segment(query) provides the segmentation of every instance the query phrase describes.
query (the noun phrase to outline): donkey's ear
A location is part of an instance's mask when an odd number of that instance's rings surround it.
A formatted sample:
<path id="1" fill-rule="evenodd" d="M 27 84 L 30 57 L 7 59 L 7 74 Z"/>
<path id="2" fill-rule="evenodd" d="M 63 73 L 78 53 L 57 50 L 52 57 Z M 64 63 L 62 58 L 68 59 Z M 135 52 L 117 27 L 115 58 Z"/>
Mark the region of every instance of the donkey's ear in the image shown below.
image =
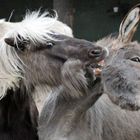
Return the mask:
<path id="1" fill-rule="evenodd" d="M 123 20 L 120 25 L 119 34 L 119 35 L 118 39 L 124 43 L 131 42 L 131 41 L 136 30 L 139 22 L 140 20 L 140 4 L 137 5 L 130 10 Z"/>
<path id="2" fill-rule="evenodd" d="M 7 44 L 13 47 L 16 47 L 16 42 L 15 44 L 14 38 L 5 38 L 4 40 L 6 44 Z"/>

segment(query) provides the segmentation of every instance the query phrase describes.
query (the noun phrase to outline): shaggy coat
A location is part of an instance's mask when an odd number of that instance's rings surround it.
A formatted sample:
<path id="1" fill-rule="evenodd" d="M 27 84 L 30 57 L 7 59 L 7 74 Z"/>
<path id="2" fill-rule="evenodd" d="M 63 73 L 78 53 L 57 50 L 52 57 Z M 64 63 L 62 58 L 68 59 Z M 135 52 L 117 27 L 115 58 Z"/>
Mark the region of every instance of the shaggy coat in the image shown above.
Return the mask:
<path id="1" fill-rule="evenodd" d="M 109 37 L 99 41 L 97 44 L 103 46 L 107 46 L 111 50 L 109 56 L 106 60 L 107 65 L 103 71 L 103 77 L 98 77 L 92 73 L 96 70 L 89 67 L 85 70 L 82 66 L 82 62 L 78 60 L 70 60 L 64 63 L 61 73 L 59 73 L 62 77 L 62 85 L 52 91 L 47 98 L 39 119 L 39 127 L 38 132 L 40 140 L 140 140 L 140 111 L 135 111 L 133 112 L 121 109 L 121 108 L 113 103 L 109 95 L 116 97 L 120 100 L 121 105 L 129 105 L 129 108 L 135 101 L 139 100 L 133 100 L 139 98 L 139 73 L 140 75 L 139 66 L 139 61 L 140 51 L 138 45 L 135 43 L 130 43 L 134 29 L 136 29 L 139 18 L 139 10 L 140 12 L 139 5 L 131 12 L 131 11 L 122 23 L 119 34 L 119 38 L 115 38 Z M 119 53 L 115 53 L 117 48 Z M 128 50 L 127 48 L 124 49 L 125 46 L 128 46 Z M 133 72 L 132 76 L 129 72 Z M 102 85 L 102 78 L 104 83 Z M 130 102 L 124 102 L 126 101 L 132 101 Z"/>
<path id="2" fill-rule="evenodd" d="M 24 86 L 21 85 L 20 87 L 16 87 L 15 89 L 8 89 L 5 97 L 1 99 L 0 104 L 0 120 L 1 118 L 0 125 L 0 140 L 38 140 L 37 131 L 37 119 L 38 121 L 37 115 L 38 117 L 38 112 L 35 104 L 31 96 Z"/>
<path id="3" fill-rule="evenodd" d="M 102 94 L 103 92 L 100 80 L 99 78 L 94 81 L 91 80 L 95 79 L 90 76 L 92 75 L 85 77 L 85 73 L 81 67 L 79 61 L 70 61 L 65 63 L 63 71 L 62 69 L 63 81 L 63 85 L 58 88 L 54 89 L 48 96 L 39 119 L 39 125 L 38 132 L 40 140 L 113 140 L 139 140 L 140 138 L 140 123 L 140 112 L 134 112 L 123 110 L 120 107 L 113 104 L 106 94 Z M 94 85 L 92 89 L 91 87 L 91 83 L 95 84 Z"/>
<path id="4" fill-rule="evenodd" d="M 31 84 L 27 86 L 27 81 L 24 76 L 25 72 L 24 67 L 27 68 L 21 59 L 19 58 L 18 53 L 20 54 L 22 52 L 22 48 L 19 48 L 25 44 L 30 40 L 32 40 L 32 46 L 36 46 L 36 44 L 39 44 L 39 41 L 43 44 L 46 40 L 45 36 L 50 39 L 48 34 L 53 31 L 60 32 L 63 34 L 67 34 L 72 37 L 72 32 L 70 28 L 64 24 L 58 21 L 56 17 L 53 18 L 49 17 L 47 12 L 39 16 L 39 11 L 37 12 L 27 13 L 23 21 L 14 23 L 10 22 L 6 22 L 5 20 L 0 20 L 0 28 L 2 29 L 0 33 L 0 90 L 0 140 L 38 140 L 37 132 L 38 120 L 38 112 L 36 106 L 32 97 L 36 87 Z M 13 43 L 17 45 L 16 49 L 8 46 L 5 42 L 5 38 L 12 34 L 16 38 Z M 19 36 L 25 36 L 29 39 L 27 42 Z M 24 43 L 19 43 L 17 40 L 23 41 Z M 19 34 L 17 36 L 17 30 Z M 36 38 L 40 41 L 34 39 Z"/>
<path id="5" fill-rule="evenodd" d="M 54 88 L 60 86 L 62 82 L 61 75 L 61 69 L 65 62 L 70 59 L 80 59 L 84 63 L 83 67 L 88 64 L 89 65 L 92 63 L 97 63 L 104 59 L 107 54 L 107 50 L 90 42 L 85 40 L 83 40 L 69 37 L 54 31 L 53 28 L 58 22 L 56 17 L 49 19 L 47 11 L 42 14 L 38 11 L 26 15 L 24 19 L 20 22 L 16 23 L 10 23 L 11 29 L 4 33 L 3 37 L 0 40 L 0 98 L 1 98 L 0 103 L 3 101 L 2 107 L 8 106 L 8 111 L 4 110 L 2 113 L 2 117 L 5 116 L 5 118 L 1 118 L 5 124 L 1 126 L 4 127 L 0 133 L 5 134 L 3 138 L 7 137 L 14 140 L 18 139 L 31 140 L 37 139 L 36 123 L 37 119 L 37 113 L 34 105 L 30 96 L 33 96 L 34 89 L 39 86 L 41 87 L 46 85 L 50 85 Z M 40 95 L 42 91 L 37 91 L 38 95 Z M 70 28 L 62 24 L 62 25 L 68 29 Z M 8 23 L 2 23 L 8 25 Z M 72 30 L 68 30 L 69 33 Z M 14 118 L 17 118 L 14 122 Z M 23 135 L 27 135 L 24 138 Z M 16 138 L 16 134 L 18 135 Z"/>

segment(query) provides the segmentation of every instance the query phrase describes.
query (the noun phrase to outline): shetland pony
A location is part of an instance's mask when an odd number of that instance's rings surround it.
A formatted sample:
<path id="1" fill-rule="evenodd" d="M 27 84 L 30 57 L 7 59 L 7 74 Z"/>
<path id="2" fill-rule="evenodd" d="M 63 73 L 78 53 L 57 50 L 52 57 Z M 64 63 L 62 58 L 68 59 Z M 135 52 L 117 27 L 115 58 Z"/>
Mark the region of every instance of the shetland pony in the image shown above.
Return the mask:
<path id="1" fill-rule="evenodd" d="M 72 36 L 70 28 L 58 21 L 56 17 L 49 19 L 47 11 L 41 14 L 38 10 L 37 12 L 28 13 L 25 17 L 21 22 L 13 23 L 2 21 L 1 25 L 6 25 L 6 29 L 1 37 L 0 42 L 0 99 L 0 119 L 2 120 L 0 124 L 0 140 L 37 140 L 37 110 L 34 101 L 32 97 L 36 87 L 41 86 L 48 85 L 56 89 L 60 85 L 62 80 L 59 74 L 64 63 L 69 59 L 80 59 L 84 63 L 83 67 L 88 64 L 100 62 L 105 57 L 107 53 L 106 49 L 96 45 L 91 42 L 70 37 L 63 35 L 68 31 L 69 35 Z M 39 91 L 35 94 L 42 94 Z M 58 33 L 62 31 L 62 34 Z M 62 25 L 60 30 L 60 25 Z"/>

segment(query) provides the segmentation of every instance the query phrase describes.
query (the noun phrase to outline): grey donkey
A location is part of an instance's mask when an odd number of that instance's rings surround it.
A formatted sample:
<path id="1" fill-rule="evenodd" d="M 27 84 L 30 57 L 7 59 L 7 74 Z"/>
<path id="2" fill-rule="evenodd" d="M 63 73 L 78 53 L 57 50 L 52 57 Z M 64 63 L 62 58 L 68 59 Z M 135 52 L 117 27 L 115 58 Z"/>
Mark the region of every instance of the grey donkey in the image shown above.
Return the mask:
<path id="1" fill-rule="evenodd" d="M 115 51 L 111 52 L 114 53 L 113 57 L 106 62 L 106 65 L 103 70 L 102 77 L 103 82 L 105 91 L 113 102 L 118 105 L 122 108 L 132 110 L 136 110 L 140 109 L 140 92 L 139 94 L 140 89 L 140 85 L 139 76 L 140 78 L 139 72 L 140 52 L 140 45 L 137 41 L 131 43 L 132 37 L 137 27 L 140 17 L 139 12 L 140 14 L 140 4 L 139 4 L 133 8 L 132 9 L 130 13 L 131 17 L 134 15 L 135 19 L 131 18 L 131 20 L 126 17 L 123 22 L 123 24 L 127 25 L 125 29 L 121 24 L 120 28 L 120 32 L 118 38 L 114 40 L 114 42 L 112 37 L 113 44 L 112 49 L 113 47 Z M 119 45 L 118 49 L 115 48 Z M 130 21 L 133 20 L 133 22 Z"/>
<path id="2" fill-rule="evenodd" d="M 39 119 L 39 125 L 38 132 L 40 140 L 140 140 L 140 112 L 138 111 L 134 112 L 128 111 L 122 109 L 118 106 L 113 103 L 109 95 L 104 88 L 108 84 L 110 91 L 115 90 L 111 88 L 114 87 L 117 89 L 123 90 L 123 88 L 120 88 L 121 84 L 117 84 L 118 80 L 119 82 L 123 79 L 117 79 L 116 83 L 112 84 L 111 81 L 115 82 L 114 78 L 119 71 L 117 71 L 118 66 L 111 70 L 106 70 L 107 68 L 103 69 L 103 73 L 101 76 L 96 74 L 96 70 L 94 66 L 87 65 L 87 67 L 83 67 L 83 62 L 79 60 L 71 59 L 65 62 L 61 69 L 59 74 L 62 78 L 62 82 L 60 86 L 56 88 L 49 94 L 47 98 Z M 127 42 L 132 38 L 132 33 L 137 25 L 137 8 L 136 6 L 136 11 L 130 11 L 126 18 L 127 20 L 121 24 L 121 30 L 119 35 L 119 39 L 109 37 L 99 41 L 96 43 L 104 46 L 108 46 L 110 50 L 110 54 L 108 58 L 106 58 L 106 65 L 111 63 L 112 68 L 119 61 L 112 61 L 117 50 L 116 50 Z M 123 63 L 124 59 L 120 59 L 125 55 L 120 54 L 118 60 L 122 61 L 119 66 Z M 106 79 L 105 84 L 102 88 L 103 78 Z M 127 60 L 134 65 L 135 65 L 135 61 Z M 129 70 L 120 72 L 126 73 L 130 77 L 128 72 Z M 139 48 L 135 52 L 139 53 Z M 130 55 L 133 47 L 129 47 L 131 48 Z M 127 22 L 129 20 L 128 24 L 123 24 Z M 128 28 L 130 30 L 122 30 Z M 126 52 L 122 50 L 120 53 Z M 54 81 L 57 77 L 53 77 Z M 123 42 L 119 40 L 126 40 Z M 133 76 L 137 77 L 135 73 Z M 131 46 L 131 43 L 127 44 Z M 129 27 L 127 26 L 129 23 Z"/>

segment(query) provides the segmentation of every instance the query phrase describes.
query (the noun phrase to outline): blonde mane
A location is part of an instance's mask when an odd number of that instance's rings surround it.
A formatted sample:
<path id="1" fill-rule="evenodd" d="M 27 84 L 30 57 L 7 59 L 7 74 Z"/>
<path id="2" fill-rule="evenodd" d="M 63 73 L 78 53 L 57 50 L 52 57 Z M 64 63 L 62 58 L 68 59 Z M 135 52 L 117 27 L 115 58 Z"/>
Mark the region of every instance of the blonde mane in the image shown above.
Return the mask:
<path id="1" fill-rule="evenodd" d="M 57 15 L 53 17 L 50 17 L 48 12 L 45 12 L 41 14 L 40 11 L 36 11 L 29 13 L 31 12 L 26 13 L 25 17 L 21 22 L 17 22 L 15 27 L 11 30 L 8 32 L 6 37 L 12 37 L 16 40 L 14 41 L 17 42 L 18 36 L 19 36 L 26 40 L 30 40 L 31 43 L 35 44 L 40 43 L 44 44 L 46 41 L 47 40 L 52 39 L 51 35 L 50 34 L 54 33 L 54 32 L 59 34 L 63 34 L 68 36 L 73 37 L 71 28 L 69 27 L 65 24 L 57 20 L 58 16 Z"/>

